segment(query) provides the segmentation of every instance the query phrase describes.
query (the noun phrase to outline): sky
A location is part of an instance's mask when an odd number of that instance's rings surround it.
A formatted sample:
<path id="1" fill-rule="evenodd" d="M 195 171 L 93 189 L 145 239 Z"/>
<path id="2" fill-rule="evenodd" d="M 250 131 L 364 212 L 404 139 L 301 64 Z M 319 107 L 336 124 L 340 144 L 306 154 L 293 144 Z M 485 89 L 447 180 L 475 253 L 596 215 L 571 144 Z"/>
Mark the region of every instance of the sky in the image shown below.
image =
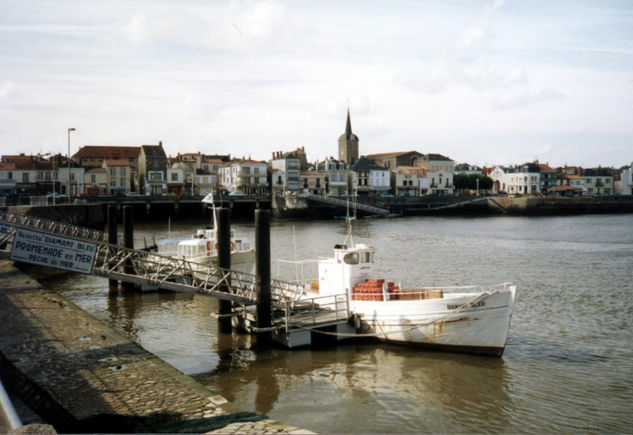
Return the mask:
<path id="1" fill-rule="evenodd" d="M 604 0 L 419 0 L 359 1 L 349 0 L 103 1 L 66 1 L 0 0 L 0 154 L 68 152 L 68 127 L 77 128 L 70 135 L 71 154 L 84 145 L 141 145 L 162 142 L 167 154 L 198 152 L 268 160 L 274 151 L 290 151 L 303 146 L 312 161 L 338 155 L 338 138 L 344 131 L 348 107 L 354 132 L 359 136 L 360 155 L 408 150 L 444 154 L 457 162 L 477 165 L 520 164 L 537 159 L 550 165 L 621 166 L 633 163 L 633 2 Z"/>

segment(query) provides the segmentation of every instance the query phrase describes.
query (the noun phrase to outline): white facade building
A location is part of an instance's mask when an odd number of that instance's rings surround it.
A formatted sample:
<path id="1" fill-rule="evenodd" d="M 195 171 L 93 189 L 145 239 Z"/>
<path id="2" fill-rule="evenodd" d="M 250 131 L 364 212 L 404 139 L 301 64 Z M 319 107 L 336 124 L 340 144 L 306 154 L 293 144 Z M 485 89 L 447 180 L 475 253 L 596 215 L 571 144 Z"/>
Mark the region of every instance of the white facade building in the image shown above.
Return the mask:
<path id="1" fill-rule="evenodd" d="M 496 192 L 504 192 L 508 194 L 536 194 L 540 193 L 540 174 L 537 172 L 513 172 L 509 169 L 505 169 L 501 167 L 497 166 L 489 175 L 493 182 L 493 190 Z"/>
<path id="2" fill-rule="evenodd" d="M 391 193 L 391 186 L 390 171 L 386 168 L 380 166 L 365 157 L 361 157 L 351 168 L 351 179 L 352 191 L 360 193 L 385 194 Z"/>
<path id="3" fill-rule="evenodd" d="M 633 195 L 633 163 L 628 167 L 623 169 L 621 173 L 621 179 L 619 185 L 618 193 L 624 195 Z"/>
<path id="4" fill-rule="evenodd" d="M 247 195 L 267 195 L 269 191 L 269 187 L 267 179 L 267 166 L 265 162 L 249 160 L 242 160 L 229 163 L 219 169 L 219 186 L 230 193 L 235 192 L 240 192 Z"/>

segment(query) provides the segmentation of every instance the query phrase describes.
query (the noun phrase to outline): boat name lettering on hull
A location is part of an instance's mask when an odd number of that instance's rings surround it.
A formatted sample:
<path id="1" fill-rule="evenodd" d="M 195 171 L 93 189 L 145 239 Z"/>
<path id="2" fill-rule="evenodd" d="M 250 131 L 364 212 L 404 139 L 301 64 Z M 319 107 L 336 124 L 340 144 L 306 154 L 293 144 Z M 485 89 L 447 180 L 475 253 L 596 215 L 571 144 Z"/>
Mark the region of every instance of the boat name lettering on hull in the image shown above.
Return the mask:
<path id="1" fill-rule="evenodd" d="M 480 301 L 470 304 L 468 304 L 465 306 L 475 308 L 485 306 L 485 301 Z M 448 310 L 452 310 L 460 308 L 464 306 L 463 304 L 447 304 L 447 308 Z"/>

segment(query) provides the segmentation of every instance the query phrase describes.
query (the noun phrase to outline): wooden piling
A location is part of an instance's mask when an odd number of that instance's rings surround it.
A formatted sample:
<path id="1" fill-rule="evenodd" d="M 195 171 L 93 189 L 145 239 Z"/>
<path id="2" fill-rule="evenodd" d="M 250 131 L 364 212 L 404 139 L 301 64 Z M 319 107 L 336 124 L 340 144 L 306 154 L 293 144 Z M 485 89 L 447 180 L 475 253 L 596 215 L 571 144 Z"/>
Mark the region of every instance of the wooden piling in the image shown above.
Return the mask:
<path id="1" fill-rule="evenodd" d="M 124 246 L 130 249 L 134 249 L 133 212 L 133 207 L 130 205 L 124 205 L 123 208 L 124 239 Z M 134 274 L 134 268 L 131 260 L 129 258 L 125 263 L 124 268 L 124 272 L 127 274 Z M 134 289 L 134 284 L 127 282 L 123 283 L 123 288 L 128 291 Z"/>
<path id="2" fill-rule="evenodd" d="M 118 241 L 117 228 L 117 210 L 116 205 L 108 205 L 107 210 L 107 217 L 108 239 L 108 243 L 113 245 L 117 245 Z M 114 292 L 118 291 L 118 280 L 109 279 L 109 291 Z"/>
<path id="3" fill-rule="evenodd" d="M 257 304 L 256 308 L 258 328 L 269 328 L 272 326 L 271 319 L 271 311 L 272 307 L 271 298 L 271 279 L 270 238 L 270 210 L 258 209 L 255 212 L 255 238 L 256 260 L 256 276 Z M 257 343 L 258 347 L 269 347 L 272 340 L 272 333 L 268 331 L 257 333 Z"/>
<path id="4" fill-rule="evenodd" d="M 218 210 L 217 229 L 217 245 L 218 265 L 220 269 L 228 270 L 231 268 L 230 229 L 230 210 L 226 208 L 221 208 Z M 230 314 L 232 310 L 231 301 L 219 300 L 219 315 L 218 324 L 220 332 L 225 333 L 231 333 L 232 328 Z M 229 293 L 230 279 L 224 281 L 220 286 L 220 291 Z"/>

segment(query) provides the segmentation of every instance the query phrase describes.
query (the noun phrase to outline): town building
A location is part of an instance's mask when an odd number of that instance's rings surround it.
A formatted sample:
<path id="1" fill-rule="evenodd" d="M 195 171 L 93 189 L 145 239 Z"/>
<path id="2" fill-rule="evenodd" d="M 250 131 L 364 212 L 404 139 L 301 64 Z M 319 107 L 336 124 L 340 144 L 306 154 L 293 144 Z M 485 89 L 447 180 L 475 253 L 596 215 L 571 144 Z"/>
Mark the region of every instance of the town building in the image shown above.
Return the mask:
<path id="1" fill-rule="evenodd" d="M 316 195 L 326 195 L 326 189 L 325 174 L 322 172 L 314 170 L 306 170 L 300 172 L 300 184 L 302 192 L 306 193 L 310 193 Z"/>
<path id="2" fill-rule="evenodd" d="M 558 186 L 557 177 L 557 171 L 549 166 L 547 163 L 544 164 L 537 161 L 534 163 L 537 165 L 540 176 L 540 190 L 542 193 L 546 193 L 552 188 Z"/>
<path id="3" fill-rule="evenodd" d="M 277 177 L 277 181 L 281 180 L 282 184 L 281 194 L 288 192 L 292 192 L 296 193 L 300 191 L 301 160 L 294 152 L 284 153 L 279 151 L 277 152 L 273 152 L 273 157 L 270 163 L 270 167 L 278 171 L 275 175 Z"/>
<path id="4" fill-rule="evenodd" d="M 394 189 L 394 194 L 401 196 L 419 196 L 428 194 L 431 184 L 431 180 L 426 169 L 416 166 L 399 166 L 391 173 L 392 185 Z"/>
<path id="5" fill-rule="evenodd" d="M 424 157 L 424 155 L 416 151 L 406 151 L 404 152 L 396 152 L 366 155 L 365 157 L 375 162 L 375 163 L 392 171 L 399 166 L 420 166 L 421 161 Z"/>
<path id="6" fill-rule="evenodd" d="M 107 194 L 108 188 L 108 177 L 107 173 L 106 168 L 101 167 L 99 168 L 90 168 L 85 170 L 84 175 L 84 196 L 99 196 Z"/>
<path id="7" fill-rule="evenodd" d="M 350 174 L 352 191 L 360 195 L 377 194 L 389 194 L 391 190 L 390 173 L 388 169 L 378 165 L 365 157 L 361 157 L 351 168 Z"/>
<path id="8" fill-rule="evenodd" d="M 435 154 L 431 153 L 422 155 L 421 159 L 417 161 L 416 165 L 426 169 L 428 176 L 431 180 L 428 193 L 436 195 L 452 195 L 454 191 L 454 183 L 453 179 L 454 175 L 454 160 L 440 154 Z"/>
<path id="9" fill-rule="evenodd" d="M 590 195 L 612 195 L 614 192 L 614 181 L 609 169 L 605 168 L 594 168 L 590 169 L 585 169 L 582 171 L 582 175 L 585 179 L 586 194 Z"/>
<path id="10" fill-rule="evenodd" d="M 130 166 L 135 169 L 137 167 L 140 150 L 139 146 L 113 146 L 91 145 L 87 145 L 82 147 L 72 156 L 72 160 L 76 162 L 79 166 L 86 168 L 101 168 L 104 160 L 119 160 L 123 159 L 127 160 Z"/>
<path id="11" fill-rule="evenodd" d="M 341 160 L 337 160 L 331 157 L 327 157 L 324 161 L 317 162 L 316 169 L 324 174 L 326 186 L 326 193 L 330 195 L 340 196 L 349 194 L 348 183 L 349 183 L 347 166 L 345 162 Z"/>
<path id="12" fill-rule="evenodd" d="M 167 168 L 167 193 L 173 195 L 180 197 L 185 193 L 184 173 L 183 169 L 175 167 Z M 193 192 L 193 188 L 191 191 Z"/>
<path id="13" fill-rule="evenodd" d="M 167 176 L 168 160 L 163 148 L 161 140 L 157 145 L 142 145 L 138 159 L 138 184 L 140 192 L 151 195 L 161 195 L 167 193 Z"/>
<path id="14" fill-rule="evenodd" d="M 102 166 L 106 173 L 107 194 L 117 196 L 125 195 L 131 191 L 132 181 L 132 169 L 128 159 L 110 159 L 103 161 Z"/>
<path id="15" fill-rule="evenodd" d="M 548 192 L 558 196 L 579 196 L 585 194 L 586 190 L 585 183 L 585 178 L 579 175 L 568 175 L 560 172 L 557 176 L 557 185 L 553 187 L 550 187 Z"/>
<path id="16" fill-rule="evenodd" d="M 357 135 L 353 134 L 351 124 L 349 108 L 347 114 L 347 118 L 345 132 L 340 136 L 338 140 L 339 152 L 338 156 L 339 160 L 344 161 L 349 168 L 359 160 L 359 139 Z"/>
<path id="17" fill-rule="evenodd" d="M 510 194 L 536 194 L 540 193 L 540 176 L 539 172 L 530 172 L 538 170 L 538 167 L 530 166 L 534 164 L 526 164 L 521 167 L 509 168 L 504 168 L 497 166 L 489 175 L 493 182 L 493 191 Z"/>
<path id="18" fill-rule="evenodd" d="M 467 163 L 461 163 L 456 165 L 455 166 L 453 172 L 455 174 L 474 175 L 483 175 L 484 171 L 480 168 L 476 166 L 471 165 Z"/>
<path id="19" fill-rule="evenodd" d="M 15 178 L 15 164 L 10 162 L 6 162 L 2 161 L 4 162 L 0 162 L 0 195 L 11 195 L 17 193 L 17 183 Z"/>
<path id="20" fill-rule="evenodd" d="M 266 162 L 249 160 L 240 160 L 229 163 L 219 169 L 219 178 L 218 183 L 220 188 L 230 194 L 258 195 L 263 196 L 269 194 L 269 185 L 267 179 L 267 167 Z"/>
<path id="21" fill-rule="evenodd" d="M 620 180 L 618 183 L 619 188 L 617 190 L 618 193 L 624 195 L 633 195 L 633 162 L 630 166 L 622 168 L 621 173 Z"/>

